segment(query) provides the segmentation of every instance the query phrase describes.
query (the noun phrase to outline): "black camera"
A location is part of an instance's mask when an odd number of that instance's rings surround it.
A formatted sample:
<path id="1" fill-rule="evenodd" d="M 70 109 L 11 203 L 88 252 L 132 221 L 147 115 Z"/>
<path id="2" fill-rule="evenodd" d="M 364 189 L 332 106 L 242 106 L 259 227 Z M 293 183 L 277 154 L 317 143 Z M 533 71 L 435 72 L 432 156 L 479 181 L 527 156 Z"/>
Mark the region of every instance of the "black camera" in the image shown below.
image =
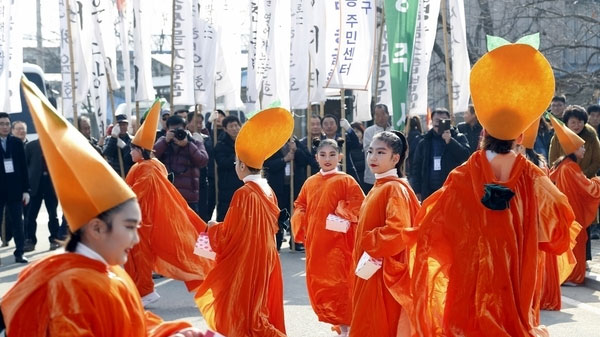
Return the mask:
<path id="1" fill-rule="evenodd" d="M 187 133 L 184 129 L 180 128 L 170 131 L 174 133 L 174 138 L 175 138 L 181 141 L 187 138 Z"/>
<path id="2" fill-rule="evenodd" d="M 439 133 L 441 134 L 447 130 L 450 130 L 451 128 L 451 120 L 449 119 L 442 119 L 444 120 L 440 120 L 438 128 L 439 129 Z"/>

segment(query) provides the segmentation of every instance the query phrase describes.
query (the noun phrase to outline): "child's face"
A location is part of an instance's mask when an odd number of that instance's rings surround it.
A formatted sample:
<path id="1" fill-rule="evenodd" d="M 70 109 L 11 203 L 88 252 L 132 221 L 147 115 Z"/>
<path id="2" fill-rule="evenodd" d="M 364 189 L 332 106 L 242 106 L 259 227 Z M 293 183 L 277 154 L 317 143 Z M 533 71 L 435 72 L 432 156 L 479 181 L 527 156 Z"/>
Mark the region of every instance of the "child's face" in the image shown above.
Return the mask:
<path id="1" fill-rule="evenodd" d="M 331 171 L 336 168 L 338 164 L 341 159 L 341 155 L 331 146 L 322 146 L 316 155 L 316 159 L 321 169 L 325 172 Z"/>
<path id="2" fill-rule="evenodd" d="M 379 174 L 384 173 L 394 168 L 399 161 L 401 155 L 397 154 L 393 154 L 392 149 L 384 142 L 380 140 L 376 139 L 371 142 L 368 151 L 367 160 L 369 167 L 374 174 Z"/>
<path id="3" fill-rule="evenodd" d="M 577 158 L 579 159 L 583 159 L 585 154 L 585 148 L 583 145 L 574 153 Z"/>
<path id="4" fill-rule="evenodd" d="M 139 242 L 138 227 L 140 223 L 141 215 L 139 206 L 136 201 L 135 203 L 130 203 L 119 212 L 114 215 L 112 219 L 112 230 L 108 231 L 106 227 L 101 231 L 101 235 L 97 246 L 98 252 L 106 261 L 108 265 L 123 265 L 127 261 L 128 255 L 132 248 Z"/>

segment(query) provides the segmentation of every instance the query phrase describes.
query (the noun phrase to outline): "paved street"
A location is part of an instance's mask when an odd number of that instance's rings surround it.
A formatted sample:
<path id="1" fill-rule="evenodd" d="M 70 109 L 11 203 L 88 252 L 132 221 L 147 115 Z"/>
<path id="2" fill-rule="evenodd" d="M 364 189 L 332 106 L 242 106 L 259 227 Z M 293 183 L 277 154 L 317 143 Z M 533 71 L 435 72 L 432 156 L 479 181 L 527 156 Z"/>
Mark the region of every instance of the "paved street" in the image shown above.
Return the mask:
<path id="1" fill-rule="evenodd" d="M 283 267 L 285 292 L 284 296 L 287 332 L 290 337 L 307 337 L 334 336 L 329 325 L 318 322 L 309 304 L 305 286 L 304 263 L 304 254 L 290 251 L 286 245 L 281 253 L 281 258 Z M 600 292 L 584 287 L 563 287 L 563 310 L 559 312 L 542 312 L 542 323 L 547 325 L 552 336 L 561 337 L 594 337 L 599 336 L 600 326 Z M 164 278 L 155 280 L 157 292 L 163 297 L 148 308 L 166 319 L 182 319 L 190 321 L 196 326 L 205 328 L 206 326 L 193 301 L 192 295 L 187 292 L 183 283 Z M 4 294 L 15 281 L 19 272 L 23 269 L 23 265 L 14 264 L 13 254 L 14 245 L 0 249 L 0 255 L 2 262 L 0 269 L 0 295 Z M 35 260 L 52 253 L 48 251 L 46 218 L 46 214 L 43 208 L 38 221 L 38 245 L 35 251 L 25 255 L 31 260 Z"/>

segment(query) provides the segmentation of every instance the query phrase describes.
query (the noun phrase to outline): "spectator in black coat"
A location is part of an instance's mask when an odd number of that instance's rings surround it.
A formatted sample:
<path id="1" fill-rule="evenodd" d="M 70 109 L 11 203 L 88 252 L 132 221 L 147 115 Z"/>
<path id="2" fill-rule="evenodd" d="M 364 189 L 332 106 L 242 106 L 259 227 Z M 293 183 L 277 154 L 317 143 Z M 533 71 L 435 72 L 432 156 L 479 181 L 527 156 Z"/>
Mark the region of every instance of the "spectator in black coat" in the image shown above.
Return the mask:
<path id="1" fill-rule="evenodd" d="M 441 120 L 450 118 L 448 110 L 442 108 L 438 108 L 433 111 L 431 115 L 433 128 L 423 136 L 423 138 L 418 145 L 416 150 L 412 170 L 412 186 L 418 198 L 422 201 L 442 186 L 448 175 L 452 170 L 466 161 L 470 154 L 468 141 L 466 137 L 458 132 L 455 128 L 451 128 L 440 133 L 439 125 Z"/>
<path id="2" fill-rule="evenodd" d="M 217 209 L 217 221 L 223 221 L 227 212 L 231 200 L 235 191 L 243 185 L 243 182 L 239 179 L 235 170 L 235 163 L 236 159 L 235 150 L 235 141 L 241 127 L 241 123 L 236 116 L 226 116 L 222 122 L 222 127 L 224 131 L 219 138 L 214 150 L 214 156 L 217 167 L 218 194 Z"/>
<path id="3" fill-rule="evenodd" d="M 300 142 L 310 153 L 311 155 L 309 162 L 310 168 L 310 175 L 317 173 L 320 169 L 318 164 L 316 160 L 316 147 L 313 146 L 312 141 L 315 138 L 324 139 L 324 135 L 321 126 L 321 120 L 320 116 L 316 115 L 312 115 L 310 121 L 309 132 L 310 130 L 310 135 L 301 139 Z"/>
<path id="4" fill-rule="evenodd" d="M 412 186 L 411 175 L 411 169 L 413 165 L 414 156 L 416 151 L 416 149 L 423 136 L 422 125 L 419 116 L 413 116 L 408 119 L 408 115 L 406 121 L 408 130 L 407 141 L 409 146 L 408 151 L 408 157 L 406 163 L 406 172 L 408 172 L 408 178 Z"/>
<path id="5" fill-rule="evenodd" d="M 458 131 L 464 135 L 468 140 L 471 154 L 476 151 L 479 147 L 480 139 L 483 128 L 478 121 L 475 111 L 474 106 L 470 104 L 467 111 L 465 111 L 464 116 L 464 122 L 458 124 L 457 127 Z"/>
<path id="6" fill-rule="evenodd" d="M 103 153 L 111 167 L 120 175 L 124 178 L 134 164 L 130 154 L 130 145 L 132 138 L 127 132 L 129 123 L 125 114 L 116 115 L 117 125 L 113 125 L 110 136 L 106 142 Z M 121 170 L 121 161 L 123 165 L 123 170 Z"/>

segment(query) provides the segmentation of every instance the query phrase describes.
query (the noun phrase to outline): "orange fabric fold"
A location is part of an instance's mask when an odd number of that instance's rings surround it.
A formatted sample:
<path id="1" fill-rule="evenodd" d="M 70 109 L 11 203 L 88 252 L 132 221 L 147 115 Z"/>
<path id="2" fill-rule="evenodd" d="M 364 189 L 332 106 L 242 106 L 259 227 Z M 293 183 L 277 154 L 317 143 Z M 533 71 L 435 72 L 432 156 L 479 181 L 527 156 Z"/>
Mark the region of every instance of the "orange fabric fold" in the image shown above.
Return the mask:
<path id="1" fill-rule="evenodd" d="M 415 216 L 419 208 L 419 201 L 407 182 L 398 178 L 389 177 L 377 180 L 375 184 L 365 199 L 361 208 L 357 230 L 353 256 L 354 267 L 364 252 L 375 258 L 383 259 L 382 268 L 375 273 L 370 279 L 366 280 L 355 277 L 353 288 L 353 303 L 352 322 L 349 335 L 353 337 L 374 336 L 389 337 L 410 333 L 410 325 L 407 318 L 410 313 L 411 305 L 411 297 L 409 291 L 409 256 L 408 245 L 406 241 L 405 232 L 411 230 L 414 223 Z"/>
<path id="2" fill-rule="evenodd" d="M 149 336 L 156 337 L 169 336 L 179 330 L 190 327 L 189 323 L 181 321 L 163 322 L 161 318 L 149 312 L 144 311 L 139 295 L 134 284 L 125 271 L 117 266 L 109 267 L 103 263 L 74 253 L 65 253 L 47 257 L 32 264 L 22 271 L 16 283 L 3 298 L 1 304 L 2 310 L 7 326 L 7 332 L 10 337 L 51 336 L 95 336 L 99 337 L 128 336 Z M 36 324 L 31 324 L 33 318 Z"/>
<path id="3" fill-rule="evenodd" d="M 226 336 L 247 336 L 254 337 L 285 336 L 283 304 L 283 283 L 280 261 L 275 242 L 275 234 L 278 230 L 278 222 L 279 210 L 275 196 L 267 197 L 256 183 L 248 182 L 235 192 L 224 221 L 208 228 L 209 239 L 212 247 L 216 254 L 216 265 L 198 289 L 195 297 L 196 303 L 210 328 Z"/>
<path id="4" fill-rule="evenodd" d="M 133 166 L 126 177 L 126 181 L 137 195 L 142 214 L 142 220 L 139 231 L 140 243 L 133 248 L 124 269 L 132 276 L 141 295 L 145 296 L 153 291 L 154 285 L 151 276 L 152 270 L 167 277 L 184 281 L 190 291 L 197 287 L 214 265 L 212 261 L 193 254 L 194 247 L 199 233 L 206 230 L 206 223 L 190 208 L 185 200 L 173 185 L 168 181 L 166 168 L 158 159 L 142 160 Z"/>
<path id="5" fill-rule="evenodd" d="M 336 325 L 350 325 L 352 310 L 352 282 L 354 278 L 354 264 L 352 256 L 355 238 L 356 224 L 364 195 L 359 185 L 351 176 L 341 172 L 328 175 L 316 174 L 310 177 L 304 184 L 294 204 L 294 213 L 291 220 L 293 230 L 297 233 L 304 233 L 303 237 L 293 236 L 297 242 L 304 242 L 306 251 L 306 281 L 310 302 L 313 309 L 320 321 Z M 352 222 L 347 233 L 335 232 L 326 229 L 326 220 L 329 214 L 334 214 Z"/>
<path id="6" fill-rule="evenodd" d="M 586 269 L 586 242 L 588 238 L 587 229 L 595 219 L 597 210 L 600 203 L 600 177 L 596 177 L 589 179 L 584 175 L 579 165 L 567 157 L 550 173 L 550 178 L 554 181 L 556 185 L 567 197 L 575 215 L 576 220 L 583 227 L 576 238 L 576 244 L 573 250 L 576 260 L 576 264 L 572 272 L 566 281 L 581 284 L 584 282 Z"/>
<path id="7" fill-rule="evenodd" d="M 566 198 L 540 169 L 520 155 L 516 159 L 509 178 L 506 182 L 497 182 L 484 151 L 474 153 L 467 162 L 452 172 L 441 189 L 424 201 L 415 221 L 419 226 L 414 269 L 412 273 L 411 286 L 414 304 L 413 333 L 418 336 L 543 336 L 548 332 L 538 326 L 534 298 L 539 289 L 538 272 L 538 257 L 541 248 L 548 254 L 559 255 L 569 249 L 574 216 Z M 481 203 L 485 185 L 489 183 L 500 184 L 511 189 L 515 194 L 506 210 L 490 210 Z"/>

